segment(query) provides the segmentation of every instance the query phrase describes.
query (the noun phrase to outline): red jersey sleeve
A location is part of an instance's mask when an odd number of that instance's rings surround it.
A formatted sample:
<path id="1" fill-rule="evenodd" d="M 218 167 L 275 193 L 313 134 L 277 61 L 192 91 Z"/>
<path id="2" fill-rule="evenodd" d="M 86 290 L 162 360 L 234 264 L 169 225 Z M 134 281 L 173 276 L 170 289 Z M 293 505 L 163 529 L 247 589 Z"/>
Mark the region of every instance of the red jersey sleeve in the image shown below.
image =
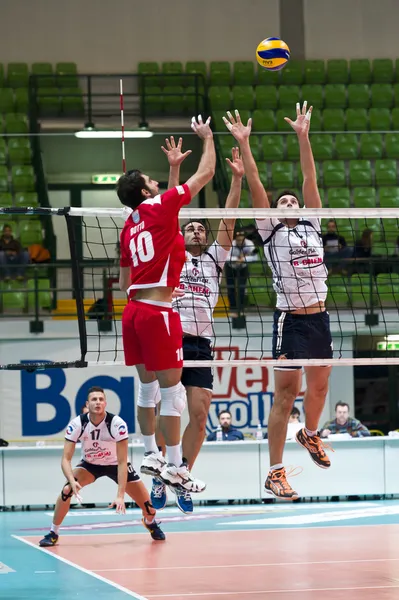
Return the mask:
<path id="1" fill-rule="evenodd" d="M 161 203 L 164 209 L 170 214 L 178 214 L 181 207 L 190 203 L 191 199 L 191 195 L 190 190 L 187 184 L 183 184 L 170 189 L 161 195 Z"/>
<path id="2" fill-rule="evenodd" d="M 132 261 L 131 254 L 129 251 L 129 245 L 128 240 L 126 240 L 129 225 L 126 223 L 121 233 L 120 238 L 120 267 L 130 267 Z"/>

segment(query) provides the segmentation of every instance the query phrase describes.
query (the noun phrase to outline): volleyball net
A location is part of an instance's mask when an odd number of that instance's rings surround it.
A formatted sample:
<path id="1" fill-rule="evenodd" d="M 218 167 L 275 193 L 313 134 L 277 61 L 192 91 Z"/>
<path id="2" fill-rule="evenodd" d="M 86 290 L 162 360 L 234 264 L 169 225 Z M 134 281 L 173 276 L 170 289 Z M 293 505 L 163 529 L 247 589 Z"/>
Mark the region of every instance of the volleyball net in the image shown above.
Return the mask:
<path id="1" fill-rule="evenodd" d="M 334 350 L 334 359 L 286 360 L 285 366 L 298 366 L 331 364 L 335 366 L 398 364 L 399 338 L 399 267 L 398 242 L 399 208 L 344 209 L 340 208 L 306 209 L 208 209 L 186 208 L 180 211 L 181 222 L 205 220 L 209 231 L 208 246 L 216 239 L 220 220 L 234 217 L 237 223 L 233 234 L 235 250 L 221 265 L 219 293 L 214 312 L 214 321 L 211 335 L 215 366 L 245 365 L 252 368 L 265 360 L 270 367 L 278 363 L 272 360 L 272 334 L 277 285 L 265 258 L 263 246 L 255 220 L 293 218 L 320 219 L 322 231 L 318 249 L 323 248 L 328 290 L 326 304 L 330 319 Z M 76 306 L 77 322 L 71 323 L 80 339 L 80 355 L 73 361 L 20 364 L 2 364 L 1 369 L 36 369 L 124 365 L 121 329 L 121 318 L 127 296 L 118 289 L 119 265 L 119 236 L 124 223 L 124 208 L 0 208 L 0 215 L 64 219 L 69 242 L 73 288 L 72 296 Z M 295 247 L 282 254 L 275 246 L 274 261 L 288 260 L 291 266 L 299 259 L 311 281 L 320 263 L 315 248 L 305 242 L 299 254 Z M 207 295 L 211 305 L 215 299 L 208 288 L 209 281 L 200 266 L 190 274 L 190 298 Z M 193 303 L 193 313 L 200 336 L 204 330 L 203 312 Z M 208 366 L 208 361 L 185 361 L 185 366 Z M 284 279 L 287 269 L 281 268 L 281 289 L 288 289 Z M 250 253 L 239 250 L 243 240 L 249 241 Z M 301 270 L 289 269 L 290 277 Z"/>

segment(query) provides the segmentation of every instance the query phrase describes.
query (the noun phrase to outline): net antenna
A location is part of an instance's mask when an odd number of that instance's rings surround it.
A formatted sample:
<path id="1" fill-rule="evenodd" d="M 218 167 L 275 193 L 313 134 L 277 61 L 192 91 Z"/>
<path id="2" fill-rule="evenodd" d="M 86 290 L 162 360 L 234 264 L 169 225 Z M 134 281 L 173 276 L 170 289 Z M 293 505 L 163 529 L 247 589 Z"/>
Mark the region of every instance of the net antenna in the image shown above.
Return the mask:
<path id="1" fill-rule="evenodd" d="M 121 133 L 122 155 L 122 171 L 124 175 L 126 172 L 126 167 L 125 144 L 125 138 L 124 115 L 124 98 L 123 85 L 123 81 L 124 80 L 120 79 L 120 104 L 121 126 Z"/>

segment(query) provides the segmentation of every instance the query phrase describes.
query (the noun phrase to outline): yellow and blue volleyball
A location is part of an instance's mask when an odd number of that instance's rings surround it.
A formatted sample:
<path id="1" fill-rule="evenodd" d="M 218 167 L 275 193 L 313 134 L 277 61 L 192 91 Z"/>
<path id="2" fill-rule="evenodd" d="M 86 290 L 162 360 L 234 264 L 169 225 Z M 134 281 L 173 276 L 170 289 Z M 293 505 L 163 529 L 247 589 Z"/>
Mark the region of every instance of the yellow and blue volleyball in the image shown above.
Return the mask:
<path id="1" fill-rule="evenodd" d="M 257 46 L 256 54 L 257 62 L 264 68 L 271 71 L 278 71 L 285 67 L 290 58 L 290 50 L 287 44 L 277 37 L 270 37 L 264 40 Z"/>

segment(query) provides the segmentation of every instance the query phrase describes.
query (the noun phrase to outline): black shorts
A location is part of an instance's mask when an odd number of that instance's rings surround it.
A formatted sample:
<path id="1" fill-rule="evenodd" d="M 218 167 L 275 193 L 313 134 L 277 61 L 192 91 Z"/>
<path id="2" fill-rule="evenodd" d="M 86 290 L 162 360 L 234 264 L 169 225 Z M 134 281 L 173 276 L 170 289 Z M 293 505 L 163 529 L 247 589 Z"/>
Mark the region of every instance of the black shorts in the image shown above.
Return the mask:
<path id="1" fill-rule="evenodd" d="M 272 350 L 274 359 L 284 356 L 288 359 L 329 359 L 333 357 L 333 349 L 329 315 L 327 311 L 306 315 L 289 313 L 276 310 L 274 314 L 273 335 Z M 299 369 L 302 367 L 285 367 L 281 366 L 281 369 Z"/>
<path id="2" fill-rule="evenodd" d="M 197 336 L 185 336 L 183 339 L 183 356 L 184 360 L 213 360 L 211 344 L 209 339 Z M 211 367 L 187 367 L 183 369 L 181 381 L 184 386 L 193 386 L 211 390 L 213 389 L 213 371 Z"/>
<path id="3" fill-rule="evenodd" d="M 116 483 L 118 483 L 118 469 L 117 465 L 98 465 L 92 464 L 84 460 L 82 460 L 75 468 L 83 468 L 87 471 L 94 476 L 95 480 L 102 477 L 107 477 L 111 479 Z M 127 483 L 140 481 L 140 477 L 133 467 L 130 462 L 127 462 L 128 468 Z"/>

